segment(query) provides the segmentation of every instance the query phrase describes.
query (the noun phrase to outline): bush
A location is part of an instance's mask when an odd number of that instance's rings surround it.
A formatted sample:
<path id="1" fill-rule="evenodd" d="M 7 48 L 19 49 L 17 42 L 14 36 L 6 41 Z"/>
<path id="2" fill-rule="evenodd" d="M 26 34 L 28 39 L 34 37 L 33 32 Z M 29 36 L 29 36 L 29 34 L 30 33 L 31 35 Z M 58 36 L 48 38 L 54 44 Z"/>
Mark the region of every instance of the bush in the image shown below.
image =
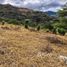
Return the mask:
<path id="1" fill-rule="evenodd" d="M 46 32 L 50 32 L 47 28 Z"/>
<path id="2" fill-rule="evenodd" d="M 0 22 L 4 21 L 2 20 L 4 19 L 0 18 Z"/>
<path id="3" fill-rule="evenodd" d="M 28 25 L 26 24 L 25 23 L 25 28 L 28 29 Z"/>
<path id="4" fill-rule="evenodd" d="M 47 23 L 46 25 L 45 23 L 45 28 L 50 30 L 51 32 L 53 28 L 53 27 L 51 23 Z"/>
<path id="5" fill-rule="evenodd" d="M 66 32 L 65 29 L 61 28 L 58 28 L 58 33 L 61 35 L 65 35 Z"/>
<path id="6" fill-rule="evenodd" d="M 17 20 L 15 19 L 9 19 L 8 23 L 10 24 L 14 24 L 18 25 L 19 24 Z"/>
<path id="7" fill-rule="evenodd" d="M 5 21 L 2 21 L 2 25 L 6 24 L 5 23 Z"/>
<path id="8" fill-rule="evenodd" d="M 29 24 L 30 20 L 28 19 L 26 19 L 25 22 L 25 24 Z"/>
<path id="9" fill-rule="evenodd" d="M 28 29 L 29 19 L 26 19 L 25 22 L 25 28 Z"/>
<path id="10" fill-rule="evenodd" d="M 37 31 L 41 30 L 40 29 L 40 26 L 37 26 Z"/>
<path id="11" fill-rule="evenodd" d="M 56 29 L 54 27 L 52 30 L 53 35 L 54 34 L 56 34 Z"/>

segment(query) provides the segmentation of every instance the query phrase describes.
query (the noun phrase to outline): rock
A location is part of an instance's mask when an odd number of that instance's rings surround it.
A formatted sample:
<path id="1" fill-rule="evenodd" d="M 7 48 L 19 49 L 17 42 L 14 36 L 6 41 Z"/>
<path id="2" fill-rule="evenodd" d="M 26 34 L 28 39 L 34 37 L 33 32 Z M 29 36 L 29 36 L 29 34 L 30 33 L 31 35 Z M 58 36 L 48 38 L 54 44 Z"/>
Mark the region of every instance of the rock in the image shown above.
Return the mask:
<path id="1" fill-rule="evenodd" d="M 67 63 L 67 56 L 60 55 L 59 57 L 60 61 L 63 61 L 66 65 Z"/>

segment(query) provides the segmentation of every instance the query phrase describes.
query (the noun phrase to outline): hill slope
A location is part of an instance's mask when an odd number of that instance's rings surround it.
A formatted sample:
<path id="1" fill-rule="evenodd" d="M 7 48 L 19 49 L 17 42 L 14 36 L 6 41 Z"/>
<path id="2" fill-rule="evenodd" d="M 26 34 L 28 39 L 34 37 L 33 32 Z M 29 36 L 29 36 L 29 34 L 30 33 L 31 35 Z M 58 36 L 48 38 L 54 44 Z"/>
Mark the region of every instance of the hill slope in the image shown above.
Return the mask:
<path id="1" fill-rule="evenodd" d="M 49 21 L 51 18 L 52 17 L 49 17 L 46 13 L 37 11 L 34 11 L 30 9 L 24 8 L 20 8 L 12 6 L 8 4 L 4 5 L 0 4 L 0 17 L 5 18 L 15 19 L 20 20 L 29 19 L 35 21 L 38 19 L 41 21 L 39 22 Z M 36 19 L 35 20 L 35 18 L 36 18 Z M 48 20 L 47 19 L 48 17 Z"/>
<path id="2" fill-rule="evenodd" d="M 56 66 L 57 67 L 66 67 L 66 64 L 65 63 L 60 61 L 58 58 L 61 54 L 62 55 L 67 56 L 67 37 L 65 36 L 55 35 L 50 33 L 42 32 L 44 31 L 37 32 L 29 30 L 24 29 L 24 27 L 12 25 L 5 24 L 7 25 L 2 26 L 1 24 L 0 27 L 0 67 L 52 67 Z"/>

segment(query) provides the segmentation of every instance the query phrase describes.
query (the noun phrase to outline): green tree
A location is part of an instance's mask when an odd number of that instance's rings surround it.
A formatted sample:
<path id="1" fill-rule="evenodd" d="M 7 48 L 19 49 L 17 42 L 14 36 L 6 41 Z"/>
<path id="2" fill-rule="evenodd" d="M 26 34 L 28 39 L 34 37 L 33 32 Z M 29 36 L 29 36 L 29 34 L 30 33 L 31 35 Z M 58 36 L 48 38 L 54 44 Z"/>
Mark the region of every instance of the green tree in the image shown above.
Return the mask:
<path id="1" fill-rule="evenodd" d="M 25 21 L 25 25 L 24 23 L 26 29 L 28 29 L 29 23 L 29 19 L 26 19 Z"/>

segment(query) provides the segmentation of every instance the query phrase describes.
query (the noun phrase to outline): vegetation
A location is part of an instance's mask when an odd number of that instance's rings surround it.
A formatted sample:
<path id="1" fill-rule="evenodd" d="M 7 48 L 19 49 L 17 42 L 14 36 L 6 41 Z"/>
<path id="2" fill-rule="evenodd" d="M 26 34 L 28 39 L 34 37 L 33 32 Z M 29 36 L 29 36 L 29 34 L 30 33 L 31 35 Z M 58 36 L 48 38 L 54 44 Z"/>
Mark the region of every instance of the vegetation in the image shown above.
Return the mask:
<path id="1" fill-rule="evenodd" d="M 61 29 L 58 29 L 58 33 L 62 35 L 65 35 L 65 30 L 63 28 L 59 28 Z"/>
<path id="2" fill-rule="evenodd" d="M 6 6 L 0 5 L 0 67 L 67 67 L 66 63 L 66 59 L 64 57 L 65 61 L 59 59 L 59 57 L 63 55 L 63 56 L 67 56 L 67 36 L 61 36 L 61 35 L 65 35 L 66 32 L 67 34 L 67 19 L 65 15 L 67 14 L 65 10 L 66 10 L 66 9 L 59 12 L 58 13 L 59 16 L 55 18 L 56 17 L 50 17 L 46 14 L 42 12 L 34 11 L 26 9 L 21 9 L 20 7 L 20 9 L 13 7 L 9 5 Z M 60 34 L 60 35 L 56 35 L 56 34 Z M 24 26 L 24 27 L 22 26 L 23 24 Z M 44 32 L 45 29 L 46 32 Z M 41 29 L 42 31 L 40 31 Z M 18 12 L 15 12 L 16 11 Z M 40 32 L 37 32 L 38 31 Z"/>
<path id="3" fill-rule="evenodd" d="M 40 25 L 37 26 L 37 31 L 41 30 L 40 29 Z"/>
<path id="4" fill-rule="evenodd" d="M 20 10 L 24 10 L 23 12 L 20 12 L 19 9 L 14 7 L 10 5 L 5 5 L 7 6 L 3 5 L 0 5 L 1 7 L 0 6 L 1 11 L 0 9 L 0 23 L 1 21 L 3 26 L 4 25 L 3 21 L 8 23 L 11 24 L 20 25 L 24 25 L 27 30 L 30 26 L 31 27 L 33 28 L 33 27 L 37 29 L 38 32 L 40 29 L 47 29 L 52 32 L 56 34 L 60 34 L 64 35 L 67 31 L 67 8 L 65 7 L 64 6 L 63 10 L 59 10 L 58 13 L 57 11 L 58 17 L 53 17 L 49 16 L 45 13 L 44 12 L 34 11 L 28 9 L 22 9 Z M 15 12 L 14 10 L 19 10 Z M 6 11 L 6 10 L 8 10 L 7 14 Z M 26 13 L 25 10 L 28 11 Z M 4 9 L 1 9 L 2 7 Z M 10 10 L 7 9 L 10 8 Z M 5 8 L 6 7 L 8 8 Z"/>
<path id="5" fill-rule="evenodd" d="M 2 25 L 6 24 L 4 23 L 6 22 L 2 21 Z"/>

